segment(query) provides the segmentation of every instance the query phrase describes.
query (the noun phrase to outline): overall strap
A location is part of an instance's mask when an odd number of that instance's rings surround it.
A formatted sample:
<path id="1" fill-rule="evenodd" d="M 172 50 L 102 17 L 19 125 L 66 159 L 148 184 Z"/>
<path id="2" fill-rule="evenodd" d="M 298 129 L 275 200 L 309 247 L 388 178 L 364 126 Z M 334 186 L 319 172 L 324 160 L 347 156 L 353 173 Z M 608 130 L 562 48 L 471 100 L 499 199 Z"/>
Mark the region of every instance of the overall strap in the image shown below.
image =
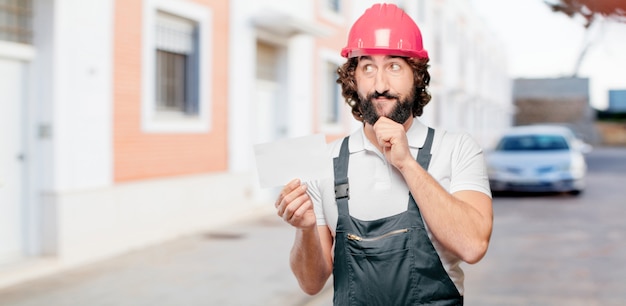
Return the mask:
<path id="1" fill-rule="evenodd" d="M 428 170 L 428 169 L 432 155 L 431 152 L 432 145 L 434 137 L 434 129 L 429 127 L 428 130 L 427 137 L 423 146 L 418 152 L 417 161 L 422 167 L 424 170 Z"/>
<path id="2" fill-rule="evenodd" d="M 434 138 L 434 129 L 429 127 L 424 145 L 418 150 L 418 154 L 416 160 L 425 171 L 428 171 L 432 155 L 431 152 L 432 145 Z M 422 223 L 421 214 L 413 196 L 409 191 L 408 211 L 416 214 L 420 218 L 412 218 L 420 223 Z"/>
<path id="3" fill-rule="evenodd" d="M 333 159 L 334 171 L 335 192 L 335 196 L 340 214 L 348 215 L 348 201 L 349 197 L 348 170 L 349 153 L 348 146 L 349 136 L 344 138 L 343 142 L 342 142 L 339 155 Z"/>

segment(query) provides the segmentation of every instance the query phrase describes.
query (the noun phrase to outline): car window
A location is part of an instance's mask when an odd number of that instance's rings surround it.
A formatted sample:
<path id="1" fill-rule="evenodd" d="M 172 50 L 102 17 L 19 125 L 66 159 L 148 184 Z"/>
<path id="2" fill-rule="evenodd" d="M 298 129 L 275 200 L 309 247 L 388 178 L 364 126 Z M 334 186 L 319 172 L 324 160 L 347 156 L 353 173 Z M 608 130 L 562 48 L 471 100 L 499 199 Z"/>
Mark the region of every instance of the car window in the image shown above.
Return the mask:
<path id="1" fill-rule="evenodd" d="M 522 135 L 518 136 L 507 136 L 502 139 L 495 150 L 502 151 L 536 151 L 559 150 L 568 150 L 569 147 L 565 138 L 559 135 Z"/>

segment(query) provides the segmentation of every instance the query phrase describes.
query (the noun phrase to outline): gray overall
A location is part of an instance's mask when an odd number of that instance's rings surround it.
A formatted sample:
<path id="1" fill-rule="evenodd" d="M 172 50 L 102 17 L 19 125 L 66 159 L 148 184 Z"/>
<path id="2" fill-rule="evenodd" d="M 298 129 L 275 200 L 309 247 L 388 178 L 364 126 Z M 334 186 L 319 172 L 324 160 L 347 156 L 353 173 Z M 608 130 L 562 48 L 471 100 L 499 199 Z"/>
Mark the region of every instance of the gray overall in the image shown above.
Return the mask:
<path id="1" fill-rule="evenodd" d="M 409 198 L 407 211 L 390 217 L 371 221 L 363 221 L 350 216 L 348 207 L 349 189 L 347 173 L 349 160 L 348 137 L 343 140 L 339 156 L 334 159 L 335 191 L 338 208 L 338 219 L 337 223 L 333 273 L 334 277 L 334 305 L 379 305 L 383 306 L 400 305 L 463 305 L 463 299 L 445 270 L 440 259 L 429 238 L 418 207 L 412 195 Z M 430 163 L 432 141 L 434 136 L 434 130 L 430 127 L 425 144 L 418 152 L 417 160 L 426 171 Z"/>

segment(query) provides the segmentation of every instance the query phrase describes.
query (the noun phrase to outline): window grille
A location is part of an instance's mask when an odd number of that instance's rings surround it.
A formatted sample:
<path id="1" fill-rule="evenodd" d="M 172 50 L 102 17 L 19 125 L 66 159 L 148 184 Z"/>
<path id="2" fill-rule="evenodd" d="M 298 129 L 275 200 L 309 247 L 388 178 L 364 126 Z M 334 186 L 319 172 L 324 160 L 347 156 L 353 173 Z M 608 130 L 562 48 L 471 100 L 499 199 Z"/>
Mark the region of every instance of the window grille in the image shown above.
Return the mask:
<path id="1" fill-rule="evenodd" d="M 187 98 L 185 87 L 187 76 L 187 55 L 175 53 L 157 49 L 157 110 L 184 111 Z"/>
<path id="2" fill-rule="evenodd" d="M 32 44 L 32 0 L 0 0 L 0 40 L 28 44 Z"/>
<path id="3" fill-rule="evenodd" d="M 198 81 L 199 77 L 198 66 L 198 51 L 197 24 L 189 20 L 159 11 L 157 18 L 155 41 L 156 47 L 156 111 L 169 111 L 180 112 L 190 115 L 198 114 Z"/>

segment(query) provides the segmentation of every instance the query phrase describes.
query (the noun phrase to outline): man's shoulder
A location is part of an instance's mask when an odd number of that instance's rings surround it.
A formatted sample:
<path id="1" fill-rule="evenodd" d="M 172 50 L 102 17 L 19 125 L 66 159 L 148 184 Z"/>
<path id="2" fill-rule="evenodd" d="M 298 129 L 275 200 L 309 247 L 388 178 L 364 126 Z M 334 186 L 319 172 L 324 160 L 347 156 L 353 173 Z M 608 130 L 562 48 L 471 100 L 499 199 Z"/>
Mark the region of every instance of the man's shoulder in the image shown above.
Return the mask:
<path id="1" fill-rule="evenodd" d="M 356 130 L 352 132 L 348 135 L 335 139 L 328 144 L 328 151 L 331 157 L 338 157 L 343 141 L 347 138 L 349 138 L 349 146 L 350 152 L 354 151 L 355 147 L 362 147 L 362 128 Z"/>
<path id="2" fill-rule="evenodd" d="M 453 143 L 467 141 L 475 141 L 471 134 L 466 131 L 461 131 L 453 130 L 442 128 L 433 128 L 435 131 L 435 137 L 447 142 L 451 142 Z"/>
<path id="3" fill-rule="evenodd" d="M 465 131 L 458 131 L 441 128 L 435 128 L 435 137 L 433 147 L 438 149 L 439 153 L 445 152 L 464 151 L 468 149 L 479 149 L 479 145 L 478 143 L 471 134 Z"/>

